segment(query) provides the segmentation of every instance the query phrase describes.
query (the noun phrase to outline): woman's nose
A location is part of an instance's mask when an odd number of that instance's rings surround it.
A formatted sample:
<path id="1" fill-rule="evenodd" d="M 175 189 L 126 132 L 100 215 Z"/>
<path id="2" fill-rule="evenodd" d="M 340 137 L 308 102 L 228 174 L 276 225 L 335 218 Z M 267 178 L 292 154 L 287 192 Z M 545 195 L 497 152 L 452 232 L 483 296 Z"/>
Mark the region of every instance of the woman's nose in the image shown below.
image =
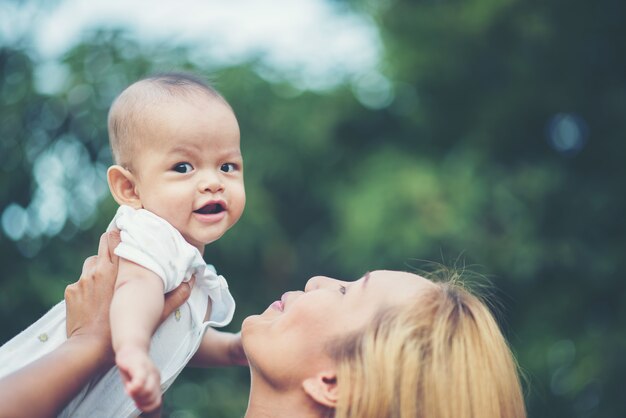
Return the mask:
<path id="1" fill-rule="evenodd" d="M 337 282 L 337 280 L 328 277 L 322 276 L 317 276 L 310 278 L 307 282 L 305 286 L 305 292 L 314 290 L 325 287 L 329 285 L 334 282 Z"/>

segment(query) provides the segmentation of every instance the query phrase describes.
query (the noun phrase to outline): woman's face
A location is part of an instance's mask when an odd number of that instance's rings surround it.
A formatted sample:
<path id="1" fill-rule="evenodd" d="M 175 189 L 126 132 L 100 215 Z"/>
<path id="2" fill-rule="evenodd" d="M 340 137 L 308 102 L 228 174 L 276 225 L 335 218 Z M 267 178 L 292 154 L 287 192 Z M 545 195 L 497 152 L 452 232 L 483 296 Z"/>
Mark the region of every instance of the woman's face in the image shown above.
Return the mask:
<path id="1" fill-rule="evenodd" d="M 302 380 L 334 366 L 326 353 L 326 345 L 338 337 L 344 336 L 365 326 L 381 309 L 402 304 L 414 299 L 418 294 L 433 283 L 415 274 L 393 271 L 373 271 L 354 281 L 348 282 L 320 276 L 311 278 L 307 283 L 304 291 L 293 291 L 284 293 L 280 300 L 273 302 L 262 314 L 247 317 L 242 326 L 242 337 L 245 350 L 253 370 L 263 375 L 265 379 L 277 385 L 293 383 L 299 385 Z"/>

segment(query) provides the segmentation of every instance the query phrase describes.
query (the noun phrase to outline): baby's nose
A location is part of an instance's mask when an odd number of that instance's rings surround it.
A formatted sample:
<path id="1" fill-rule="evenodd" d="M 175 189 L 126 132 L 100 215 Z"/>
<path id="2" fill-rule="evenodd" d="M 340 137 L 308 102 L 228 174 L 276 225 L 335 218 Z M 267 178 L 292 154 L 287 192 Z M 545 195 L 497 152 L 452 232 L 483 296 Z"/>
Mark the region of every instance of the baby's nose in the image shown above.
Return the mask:
<path id="1" fill-rule="evenodd" d="M 199 182 L 198 187 L 202 192 L 207 192 L 215 193 L 223 190 L 223 185 L 219 177 L 220 176 L 208 175 L 203 177 L 201 181 Z"/>

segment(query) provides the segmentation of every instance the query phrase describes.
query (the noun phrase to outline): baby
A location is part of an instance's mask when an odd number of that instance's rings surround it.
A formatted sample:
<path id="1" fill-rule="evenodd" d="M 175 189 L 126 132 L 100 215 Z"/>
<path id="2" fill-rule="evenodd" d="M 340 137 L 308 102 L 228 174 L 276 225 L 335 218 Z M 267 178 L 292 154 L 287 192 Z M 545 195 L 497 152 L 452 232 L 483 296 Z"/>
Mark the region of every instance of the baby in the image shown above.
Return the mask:
<path id="1" fill-rule="evenodd" d="M 109 168 L 107 176 L 112 195 L 120 207 L 108 229 L 120 229 L 121 242 L 115 251 L 120 260 L 114 295 L 110 309 L 112 340 L 118 372 L 115 367 L 91 383 L 63 412 L 60 416 L 121 417 L 136 416 L 139 412 L 124 392 L 131 396 L 138 409 L 151 412 L 161 404 L 161 392 L 166 390 L 189 361 L 202 365 L 224 365 L 245 364 L 239 335 L 219 332 L 208 326 L 225 326 L 232 318 L 235 305 L 224 278 L 202 260 L 203 246 L 218 239 L 241 217 L 245 204 L 245 196 L 239 127 L 231 107 L 216 90 L 199 79 L 189 75 L 172 73 L 146 78 L 131 85 L 118 96 L 110 109 L 108 122 L 110 142 L 116 164 Z M 65 307 L 62 301 L 37 322 L 0 348 L 0 377 L 44 355 L 65 339 Z M 164 294 L 193 277 L 195 281 L 189 300 L 156 330 L 163 306 Z"/>
<path id="2" fill-rule="evenodd" d="M 109 112 L 109 133 L 111 146 L 116 164 L 108 169 L 108 182 L 113 197 L 121 206 L 112 224 L 122 231 L 122 242 L 115 252 L 121 256 L 115 290 L 110 310 L 113 348 L 126 390 L 142 411 L 150 411 L 160 404 L 160 374 L 149 356 L 150 341 L 163 307 L 163 293 L 171 290 L 198 272 L 197 267 L 206 268 L 201 256 L 205 245 L 218 239 L 239 220 L 244 208 L 245 197 L 239 127 L 231 106 L 212 88 L 194 77 L 170 74 L 139 81 L 127 88 L 114 102 Z M 201 356 L 220 356 L 220 351 L 229 347 L 213 342 L 209 331 L 199 348 Z M 213 286 L 197 276 L 198 286 Z M 204 298 L 212 303 L 218 298 Z M 177 264 L 172 270 L 171 259 Z M 167 240 L 179 240 L 174 245 Z M 205 303 L 203 309 L 212 308 Z M 232 308 L 227 319 L 232 318 Z"/>

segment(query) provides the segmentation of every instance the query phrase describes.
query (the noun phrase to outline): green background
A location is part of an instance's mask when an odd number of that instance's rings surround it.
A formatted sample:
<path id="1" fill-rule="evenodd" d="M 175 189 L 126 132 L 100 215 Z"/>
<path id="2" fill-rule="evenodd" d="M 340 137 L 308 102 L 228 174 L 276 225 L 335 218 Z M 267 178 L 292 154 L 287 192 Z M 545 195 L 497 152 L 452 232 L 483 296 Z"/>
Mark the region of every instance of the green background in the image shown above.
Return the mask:
<path id="1" fill-rule="evenodd" d="M 39 59 L 28 39 L 0 43 L 0 213 L 5 227 L 0 233 L 0 342 L 8 340 L 62 298 L 64 287 L 79 277 L 83 259 L 96 252 L 98 238 L 117 208 L 105 188 L 104 173 L 111 160 L 107 146 L 106 115 L 111 99 L 130 82 L 157 71 L 184 69 L 212 78 L 236 111 L 241 127 L 248 201 L 243 218 L 227 235 L 207 248 L 206 256 L 228 280 L 239 307 L 231 331 L 247 315 L 259 312 L 286 290 L 301 288 L 309 276 L 323 274 L 351 280 L 372 269 L 413 269 L 428 260 L 472 269 L 489 277 L 499 302 L 498 317 L 524 372 L 527 403 L 530 417 L 623 417 L 623 386 L 626 313 L 624 272 L 626 117 L 626 3 L 618 0 L 513 0 L 423 1 L 395 0 L 384 2 L 352 1 L 342 6 L 371 16 L 381 33 L 384 49 L 381 72 L 387 78 L 368 80 L 358 94 L 348 81 L 326 91 L 304 91 L 276 77 L 269 81 L 256 57 L 229 67 L 196 64 L 190 59 L 192 47 L 163 43 L 139 43 L 122 30 L 92 31 L 62 57 L 69 80 L 58 95 L 41 94 L 34 86 Z M 166 396 L 166 414 L 172 417 L 241 417 L 247 401 L 248 374 L 246 370 L 186 370 Z M 46 208 L 36 202 L 61 201 Z"/>

